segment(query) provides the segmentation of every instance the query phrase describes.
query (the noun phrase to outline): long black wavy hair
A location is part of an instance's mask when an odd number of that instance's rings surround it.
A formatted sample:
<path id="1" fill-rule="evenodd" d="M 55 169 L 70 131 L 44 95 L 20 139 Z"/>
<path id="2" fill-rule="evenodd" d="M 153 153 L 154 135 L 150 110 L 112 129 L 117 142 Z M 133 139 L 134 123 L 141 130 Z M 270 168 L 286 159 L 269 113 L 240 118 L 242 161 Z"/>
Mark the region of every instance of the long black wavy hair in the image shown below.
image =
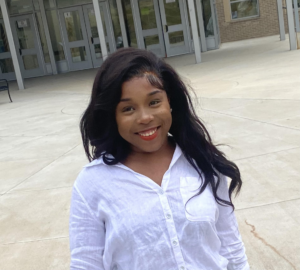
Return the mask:
<path id="1" fill-rule="evenodd" d="M 97 73 L 93 86 L 90 102 L 81 119 L 80 126 L 84 148 L 89 161 L 96 159 L 102 156 L 104 162 L 108 165 L 113 165 L 126 159 L 131 150 L 129 143 L 119 135 L 116 120 L 115 110 L 121 96 L 121 89 L 124 82 L 136 77 L 147 77 L 148 81 L 154 86 L 165 91 L 170 101 L 170 106 L 172 109 L 172 124 L 169 132 L 182 151 L 187 160 L 199 174 L 202 179 L 202 185 L 199 194 L 204 191 L 208 184 L 211 186 L 216 202 L 222 205 L 228 205 L 234 208 L 231 198 L 234 191 L 237 193 L 240 191 L 242 184 L 240 173 L 238 168 L 233 162 L 229 161 L 221 151 L 214 145 L 210 136 L 207 130 L 196 114 L 193 106 L 192 101 L 186 86 L 172 67 L 150 52 L 132 48 L 120 49 L 108 57 L 104 62 Z M 218 196 L 217 191 L 221 181 L 220 173 L 232 179 L 229 188 L 229 195 L 230 201 L 226 201 Z"/>

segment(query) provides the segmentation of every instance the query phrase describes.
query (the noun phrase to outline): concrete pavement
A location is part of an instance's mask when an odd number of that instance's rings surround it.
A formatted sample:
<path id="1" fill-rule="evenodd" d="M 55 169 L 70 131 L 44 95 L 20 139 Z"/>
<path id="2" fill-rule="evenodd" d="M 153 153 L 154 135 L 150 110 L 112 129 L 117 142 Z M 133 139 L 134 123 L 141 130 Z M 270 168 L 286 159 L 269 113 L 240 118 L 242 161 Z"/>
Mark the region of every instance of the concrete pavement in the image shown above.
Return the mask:
<path id="1" fill-rule="evenodd" d="M 220 50 L 207 52 L 202 55 L 203 63 L 195 65 L 193 55 L 177 56 L 166 61 L 172 64 L 196 92 L 197 96 L 197 112 L 206 124 L 214 140 L 230 158 L 236 162 L 241 170 L 244 183 L 241 194 L 235 199 L 236 211 L 241 233 L 246 247 L 251 269 L 258 270 L 291 270 L 300 269 L 300 100 L 300 51 L 289 51 L 289 40 L 280 42 L 278 36 L 223 44 Z M 82 166 L 87 163 L 82 147 L 78 125 L 79 119 L 88 101 L 93 78 L 97 70 L 87 70 L 52 76 L 25 80 L 27 89 L 23 91 L 16 90 L 16 84 L 12 83 L 11 95 L 14 103 L 10 103 L 6 92 L 0 92 L 0 265 L 2 270 L 69 269 L 68 224 L 68 217 L 71 187 Z"/>

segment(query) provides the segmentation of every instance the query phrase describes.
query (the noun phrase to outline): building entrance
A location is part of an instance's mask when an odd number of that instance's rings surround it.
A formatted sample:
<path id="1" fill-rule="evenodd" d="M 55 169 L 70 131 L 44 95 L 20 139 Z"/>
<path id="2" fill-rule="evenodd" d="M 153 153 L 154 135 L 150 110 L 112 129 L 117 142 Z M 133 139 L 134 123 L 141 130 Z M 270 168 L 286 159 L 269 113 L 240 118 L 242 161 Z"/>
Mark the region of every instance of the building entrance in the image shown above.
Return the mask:
<path id="1" fill-rule="evenodd" d="M 143 38 L 140 42 L 142 47 L 153 52 L 160 57 L 168 57 L 188 53 L 190 52 L 189 36 L 187 22 L 187 17 L 186 2 L 179 0 L 133 0 L 134 5 L 133 5 L 136 21 L 136 27 L 138 31 L 138 36 Z"/>
<path id="2" fill-rule="evenodd" d="M 60 21 L 61 21 L 63 37 L 69 69 L 73 71 L 91 68 L 100 66 L 103 61 L 100 44 L 95 14 L 93 5 L 83 5 L 85 6 L 80 6 L 62 9 L 59 10 Z M 113 38 L 113 28 L 111 24 L 111 19 L 109 15 L 108 3 L 104 2 L 99 3 L 107 48 L 109 53 L 116 50 L 115 42 Z"/>

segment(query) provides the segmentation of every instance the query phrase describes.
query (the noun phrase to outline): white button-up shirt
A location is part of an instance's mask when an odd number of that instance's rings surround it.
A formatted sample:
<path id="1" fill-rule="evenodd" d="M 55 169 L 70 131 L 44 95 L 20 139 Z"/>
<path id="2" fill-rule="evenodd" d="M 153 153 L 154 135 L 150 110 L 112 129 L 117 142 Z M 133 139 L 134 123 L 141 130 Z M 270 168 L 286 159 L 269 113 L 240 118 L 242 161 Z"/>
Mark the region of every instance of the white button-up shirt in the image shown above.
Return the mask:
<path id="1" fill-rule="evenodd" d="M 198 173 L 187 161 L 177 145 L 170 166 L 164 175 L 161 186 L 157 185 L 154 181 L 145 176 L 135 172 L 122 164 L 106 165 L 101 158 L 95 160 L 86 166 L 79 175 L 74 185 L 71 204 L 70 223 L 71 269 L 106 270 L 222 270 L 228 269 L 237 270 L 247 270 L 249 267 L 243 243 L 240 236 L 236 219 L 231 207 L 222 206 L 216 203 L 210 187 L 206 188 L 204 192 L 190 200 L 192 196 L 198 193 L 201 183 Z M 222 198 L 228 200 L 227 182 L 224 176 L 217 194 Z"/>

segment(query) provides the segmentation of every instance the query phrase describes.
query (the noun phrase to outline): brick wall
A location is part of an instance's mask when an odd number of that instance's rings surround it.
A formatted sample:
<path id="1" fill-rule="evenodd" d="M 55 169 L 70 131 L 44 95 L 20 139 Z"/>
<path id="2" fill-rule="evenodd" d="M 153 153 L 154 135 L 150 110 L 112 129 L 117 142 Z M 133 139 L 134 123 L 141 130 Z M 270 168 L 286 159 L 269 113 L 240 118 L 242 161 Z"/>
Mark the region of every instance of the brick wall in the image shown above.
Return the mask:
<path id="1" fill-rule="evenodd" d="M 224 4 L 223 0 L 216 0 L 216 5 L 219 27 L 220 32 L 221 42 L 222 43 L 233 41 L 255 38 L 274 35 L 279 35 L 279 29 L 277 8 L 277 4 L 276 0 L 259 0 L 259 7 L 260 13 L 259 17 L 255 18 L 251 18 L 237 21 L 225 22 Z M 288 33 L 286 11 L 284 9 L 284 13 L 286 33 Z M 283 0 L 283 6 L 285 6 L 285 0 Z"/>

